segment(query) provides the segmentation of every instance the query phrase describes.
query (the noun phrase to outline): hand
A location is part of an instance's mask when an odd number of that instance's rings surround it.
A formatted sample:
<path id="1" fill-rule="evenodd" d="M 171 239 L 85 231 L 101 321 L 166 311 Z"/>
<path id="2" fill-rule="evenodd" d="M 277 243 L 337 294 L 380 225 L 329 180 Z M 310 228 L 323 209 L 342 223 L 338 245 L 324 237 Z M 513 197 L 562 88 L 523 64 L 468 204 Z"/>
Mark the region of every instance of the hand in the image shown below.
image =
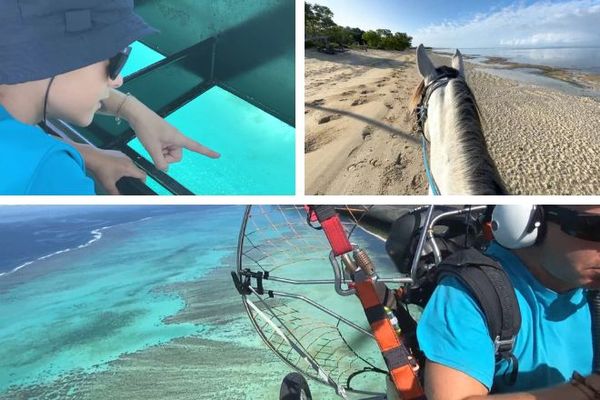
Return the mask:
<path id="1" fill-rule="evenodd" d="M 220 154 L 185 136 L 181 132 L 135 98 L 130 98 L 124 109 L 123 114 L 136 134 L 136 135 L 150 155 L 156 167 L 160 170 L 167 171 L 169 163 L 179 162 L 182 158 L 182 152 L 183 148 L 199 153 L 211 158 L 219 158 Z"/>
<path id="2" fill-rule="evenodd" d="M 146 175 L 143 171 L 136 167 L 132 160 L 120 151 L 112 150 L 104 150 L 88 146 L 87 149 L 81 152 L 85 161 L 86 167 L 93 176 L 97 183 L 109 194 L 116 195 L 120 194 L 115 184 L 123 177 L 132 177 L 145 181 Z"/>

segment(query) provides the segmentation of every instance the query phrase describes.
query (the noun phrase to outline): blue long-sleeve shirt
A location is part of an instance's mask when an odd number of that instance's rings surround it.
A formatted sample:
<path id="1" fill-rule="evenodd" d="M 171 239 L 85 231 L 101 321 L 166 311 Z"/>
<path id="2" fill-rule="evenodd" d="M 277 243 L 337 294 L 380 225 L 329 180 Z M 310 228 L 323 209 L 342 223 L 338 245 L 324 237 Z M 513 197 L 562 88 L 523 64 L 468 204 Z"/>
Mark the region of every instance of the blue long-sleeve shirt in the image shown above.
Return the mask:
<path id="1" fill-rule="evenodd" d="M 15 120 L 0 104 L 0 148 L 2 152 L 0 156 L 0 195 L 90 195 L 95 194 L 93 181 L 85 173 L 83 159 L 77 150 L 71 146 L 49 136 L 37 127 L 28 125 Z"/>

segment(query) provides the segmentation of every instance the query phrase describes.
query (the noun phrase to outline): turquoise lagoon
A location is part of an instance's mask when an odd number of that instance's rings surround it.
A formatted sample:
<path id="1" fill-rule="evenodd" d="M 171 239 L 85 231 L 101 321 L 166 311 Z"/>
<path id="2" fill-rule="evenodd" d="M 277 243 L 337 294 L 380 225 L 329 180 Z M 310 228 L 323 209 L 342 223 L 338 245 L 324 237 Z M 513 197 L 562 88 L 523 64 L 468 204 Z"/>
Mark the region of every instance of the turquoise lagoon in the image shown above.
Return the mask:
<path id="1" fill-rule="evenodd" d="M 251 326 L 231 281 L 230 271 L 235 269 L 235 253 L 243 206 L 189 206 L 178 208 L 176 212 L 142 215 L 135 220 L 108 224 L 95 230 L 97 240 L 83 239 L 83 246 L 70 246 L 70 250 L 47 257 L 38 257 L 25 267 L 0 277 L 0 399 L 159 399 L 203 399 L 226 398 L 230 399 L 277 398 L 281 380 L 290 369 L 268 350 Z M 354 239 L 368 249 L 377 261 L 385 262 L 382 242 L 356 229 Z M 315 286 L 301 289 L 303 294 L 318 301 L 337 301 L 331 287 Z M 334 398 L 334 393 L 327 387 L 311 382 L 311 389 L 318 398 Z M 312 263 L 316 262 L 329 272 L 330 268 L 325 252 L 322 257 L 311 255 Z M 299 276 L 307 261 L 299 261 L 288 276 Z M 299 259 L 307 258 L 299 245 L 295 253 Z M 49 217 L 56 213 L 49 206 L 41 210 Z M 95 207 L 89 206 L 89 217 L 93 219 Z M 150 209 L 164 209 L 170 207 L 146 207 Z M 294 258 L 295 254 L 289 252 L 285 257 Z M 60 236 L 61 232 L 56 229 L 53 235 Z M 86 218 L 78 217 L 79 225 Z"/>

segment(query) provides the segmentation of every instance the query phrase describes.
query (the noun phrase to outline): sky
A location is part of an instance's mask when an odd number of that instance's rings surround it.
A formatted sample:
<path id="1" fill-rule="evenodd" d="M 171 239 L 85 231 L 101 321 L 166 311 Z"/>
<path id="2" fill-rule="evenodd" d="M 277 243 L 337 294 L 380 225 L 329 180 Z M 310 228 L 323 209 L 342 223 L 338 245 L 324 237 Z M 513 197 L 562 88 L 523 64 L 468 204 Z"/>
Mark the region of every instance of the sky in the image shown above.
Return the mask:
<path id="1" fill-rule="evenodd" d="M 459 47 L 463 48 L 516 47 L 532 48 L 555 47 L 600 47 L 600 0 L 457 0 L 453 1 L 441 0 L 309 0 L 308 3 L 315 3 L 329 7 L 334 12 L 334 20 L 338 25 L 356 27 L 364 30 L 386 28 L 396 32 L 405 32 L 413 37 L 413 45 L 423 44 L 434 47 Z"/>

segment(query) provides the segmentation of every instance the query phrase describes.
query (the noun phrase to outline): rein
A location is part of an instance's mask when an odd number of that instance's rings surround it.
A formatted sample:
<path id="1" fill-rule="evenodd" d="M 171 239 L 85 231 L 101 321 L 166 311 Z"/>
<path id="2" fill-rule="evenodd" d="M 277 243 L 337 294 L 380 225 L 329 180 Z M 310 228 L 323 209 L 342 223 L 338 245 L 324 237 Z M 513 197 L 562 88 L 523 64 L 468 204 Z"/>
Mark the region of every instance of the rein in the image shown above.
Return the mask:
<path id="1" fill-rule="evenodd" d="M 427 118 L 428 103 L 431 96 L 435 90 L 444 87 L 453 79 L 461 79 L 457 70 L 448 68 L 443 70 L 441 73 L 437 72 L 425 78 L 425 82 L 430 81 L 426 85 L 423 91 L 420 102 L 416 108 L 417 116 L 417 131 L 422 137 L 422 152 L 424 165 L 429 187 L 431 188 L 433 195 L 441 195 L 441 194 L 429 167 L 429 161 L 427 156 L 428 152 L 428 145 L 429 141 L 426 136 L 424 129 Z"/>

